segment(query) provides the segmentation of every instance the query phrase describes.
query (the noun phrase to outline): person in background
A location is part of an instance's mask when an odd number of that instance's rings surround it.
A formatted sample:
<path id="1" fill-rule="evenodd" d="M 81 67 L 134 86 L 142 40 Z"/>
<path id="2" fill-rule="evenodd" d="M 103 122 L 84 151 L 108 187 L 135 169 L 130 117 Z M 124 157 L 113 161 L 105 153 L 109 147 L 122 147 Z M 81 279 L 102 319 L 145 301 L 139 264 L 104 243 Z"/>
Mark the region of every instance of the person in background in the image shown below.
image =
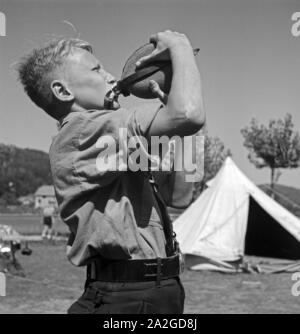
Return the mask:
<path id="1" fill-rule="evenodd" d="M 49 205 L 44 208 L 42 214 L 43 229 L 42 232 L 42 238 L 50 239 L 52 238 L 53 230 L 54 216 L 55 212 L 55 208 L 54 207 Z"/>

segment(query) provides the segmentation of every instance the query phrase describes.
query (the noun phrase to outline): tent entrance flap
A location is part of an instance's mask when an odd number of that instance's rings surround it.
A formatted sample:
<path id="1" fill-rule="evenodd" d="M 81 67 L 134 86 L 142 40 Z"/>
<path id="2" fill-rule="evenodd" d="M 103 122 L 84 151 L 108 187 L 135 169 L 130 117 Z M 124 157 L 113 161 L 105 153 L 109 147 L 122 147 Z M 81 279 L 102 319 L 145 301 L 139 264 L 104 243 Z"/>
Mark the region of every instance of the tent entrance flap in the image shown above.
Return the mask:
<path id="1" fill-rule="evenodd" d="M 245 240 L 245 253 L 248 255 L 253 255 L 267 257 L 287 259 L 294 259 L 292 260 L 300 259 L 300 243 L 276 221 L 250 196 L 250 201 L 247 230 Z"/>

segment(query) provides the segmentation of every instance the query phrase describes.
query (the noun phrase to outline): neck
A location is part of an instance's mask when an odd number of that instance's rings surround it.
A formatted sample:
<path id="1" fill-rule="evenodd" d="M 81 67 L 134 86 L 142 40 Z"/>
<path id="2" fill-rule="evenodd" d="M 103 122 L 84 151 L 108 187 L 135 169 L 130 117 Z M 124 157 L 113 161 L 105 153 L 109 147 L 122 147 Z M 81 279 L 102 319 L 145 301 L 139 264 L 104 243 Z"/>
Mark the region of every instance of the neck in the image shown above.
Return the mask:
<path id="1" fill-rule="evenodd" d="M 75 103 L 70 107 L 69 113 L 70 112 L 82 112 L 88 110 L 79 105 Z"/>

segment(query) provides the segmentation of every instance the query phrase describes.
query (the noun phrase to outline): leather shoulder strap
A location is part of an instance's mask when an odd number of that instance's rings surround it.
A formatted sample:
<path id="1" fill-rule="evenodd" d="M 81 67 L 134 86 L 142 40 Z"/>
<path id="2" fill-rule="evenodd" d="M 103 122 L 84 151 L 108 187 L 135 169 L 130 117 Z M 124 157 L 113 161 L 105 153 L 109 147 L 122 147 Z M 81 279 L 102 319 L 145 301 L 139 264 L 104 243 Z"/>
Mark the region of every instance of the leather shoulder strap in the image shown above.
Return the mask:
<path id="1" fill-rule="evenodd" d="M 159 207 L 162 216 L 163 222 L 163 227 L 167 245 L 166 246 L 167 256 L 171 256 L 178 252 L 178 244 L 176 240 L 176 235 L 173 229 L 172 221 L 171 220 L 167 210 L 167 207 L 163 199 L 158 190 L 157 184 L 155 182 L 153 175 L 149 172 L 143 172 L 144 176 L 148 179 Z"/>

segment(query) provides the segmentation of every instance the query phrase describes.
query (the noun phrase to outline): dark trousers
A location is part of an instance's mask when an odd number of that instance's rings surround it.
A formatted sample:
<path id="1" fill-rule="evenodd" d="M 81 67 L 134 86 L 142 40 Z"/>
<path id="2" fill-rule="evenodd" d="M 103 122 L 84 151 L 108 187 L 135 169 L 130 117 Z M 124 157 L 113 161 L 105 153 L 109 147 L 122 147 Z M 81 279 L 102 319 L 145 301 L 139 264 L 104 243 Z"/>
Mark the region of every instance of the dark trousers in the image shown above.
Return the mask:
<path id="1" fill-rule="evenodd" d="M 120 283 L 114 282 L 104 282 L 96 281 L 87 283 L 85 291 L 81 297 L 69 308 L 68 313 L 71 314 L 155 314 L 182 314 L 184 306 L 185 292 L 179 278 L 174 278 L 161 281 L 159 285 L 155 282 Z"/>

